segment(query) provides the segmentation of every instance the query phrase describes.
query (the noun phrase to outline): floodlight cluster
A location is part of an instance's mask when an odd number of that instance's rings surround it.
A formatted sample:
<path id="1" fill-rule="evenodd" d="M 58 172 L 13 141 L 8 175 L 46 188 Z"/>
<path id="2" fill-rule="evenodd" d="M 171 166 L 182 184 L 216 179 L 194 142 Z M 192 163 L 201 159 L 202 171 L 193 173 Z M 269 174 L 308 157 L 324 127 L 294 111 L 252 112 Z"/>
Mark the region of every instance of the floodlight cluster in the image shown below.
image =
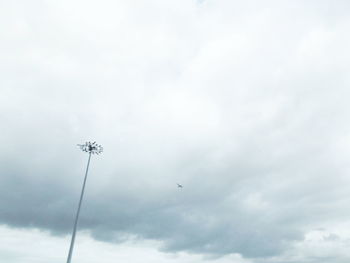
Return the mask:
<path id="1" fill-rule="evenodd" d="M 90 142 L 85 142 L 85 144 L 78 144 L 78 145 L 82 151 L 89 153 L 95 154 L 99 154 L 103 152 L 103 147 L 95 142 L 92 142 L 88 141 Z"/>

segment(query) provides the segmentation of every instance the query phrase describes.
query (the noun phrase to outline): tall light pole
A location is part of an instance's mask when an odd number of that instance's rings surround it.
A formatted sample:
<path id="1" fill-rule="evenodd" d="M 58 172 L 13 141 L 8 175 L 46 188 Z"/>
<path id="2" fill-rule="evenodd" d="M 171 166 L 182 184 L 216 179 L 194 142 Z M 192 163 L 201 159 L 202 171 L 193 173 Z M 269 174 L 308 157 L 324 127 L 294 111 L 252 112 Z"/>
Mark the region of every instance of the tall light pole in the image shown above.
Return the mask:
<path id="1" fill-rule="evenodd" d="M 104 148 L 100 145 L 96 144 L 96 142 L 90 143 L 92 142 L 87 142 L 84 144 L 78 144 L 78 145 L 82 151 L 87 152 L 89 155 L 86 170 L 82 188 L 78 207 L 75 219 L 73 231 L 71 241 L 69 252 L 67 260 L 67 263 L 70 263 L 71 261 L 76 233 L 77 225 L 81 207 L 82 202 L 86 183 L 88 172 L 91 156 L 93 154 L 98 154 L 102 153 L 103 149 Z"/>

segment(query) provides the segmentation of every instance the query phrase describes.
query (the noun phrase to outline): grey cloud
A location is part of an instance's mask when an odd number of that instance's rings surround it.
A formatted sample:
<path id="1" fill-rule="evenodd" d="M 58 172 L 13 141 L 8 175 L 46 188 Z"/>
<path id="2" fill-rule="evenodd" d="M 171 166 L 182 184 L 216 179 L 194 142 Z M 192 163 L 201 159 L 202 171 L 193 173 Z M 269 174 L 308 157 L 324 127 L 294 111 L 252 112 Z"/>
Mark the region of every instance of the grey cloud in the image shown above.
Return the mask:
<path id="1" fill-rule="evenodd" d="M 80 8 L 80 1 L 74 1 L 72 8 L 66 11 L 66 3 L 35 2 L 39 5 L 25 8 L 10 3 L 2 9 L 10 12 L 1 19 L 8 27 L 2 36 L 3 56 L 7 66 L 2 66 L 1 132 L 0 222 L 14 227 L 37 227 L 59 235 L 70 233 L 86 159 L 74 146 L 86 140 L 95 139 L 105 147 L 105 154 L 93 159 L 79 228 L 90 231 L 94 238 L 110 242 L 122 242 L 130 238 L 155 239 L 162 242 L 161 250 L 169 252 L 183 251 L 214 256 L 236 253 L 261 262 L 283 255 L 309 231 L 329 222 L 343 222 L 348 216 L 347 142 L 349 127 L 346 120 L 349 112 L 347 67 L 349 39 L 345 33 L 349 22 L 344 13 L 348 3 L 342 2 L 337 7 L 329 1 L 293 2 L 270 1 L 266 4 L 256 1 L 241 3 L 234 1 L 204 1 L 199 5 L 194 1 L 180 1 L 176 3 L 151 1 L 149 7 L 135 1 L 113 3 L 105 0 L 98 7 L 92 3 Z M 179 191 L 175 182 L 181 182 L 185 187 Z"/>

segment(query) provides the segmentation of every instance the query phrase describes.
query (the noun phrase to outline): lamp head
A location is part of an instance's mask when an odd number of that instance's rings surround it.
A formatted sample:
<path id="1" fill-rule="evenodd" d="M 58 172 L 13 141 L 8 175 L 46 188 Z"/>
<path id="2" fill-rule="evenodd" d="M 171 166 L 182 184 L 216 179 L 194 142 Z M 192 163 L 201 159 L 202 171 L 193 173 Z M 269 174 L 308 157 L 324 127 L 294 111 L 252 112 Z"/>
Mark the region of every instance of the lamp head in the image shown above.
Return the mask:
<path id="1" fill-rule="evenodd" d="M 92 144 L 89 140 L 89 142 L 85 142 L 84 144 L 78 144 L 78 145 L 82 151 L 92 154 L 99 154 L 103 152 L 103 148 L 102 146 L 97 144 L 96 142 L 92 142 Z"/>

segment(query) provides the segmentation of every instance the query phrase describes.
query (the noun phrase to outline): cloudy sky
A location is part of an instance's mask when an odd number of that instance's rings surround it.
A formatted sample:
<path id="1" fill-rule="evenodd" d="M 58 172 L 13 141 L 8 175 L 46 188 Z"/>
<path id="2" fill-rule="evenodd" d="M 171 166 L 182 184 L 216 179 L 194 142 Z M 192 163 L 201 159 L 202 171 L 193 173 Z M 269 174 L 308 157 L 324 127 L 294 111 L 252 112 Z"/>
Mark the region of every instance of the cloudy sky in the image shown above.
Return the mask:
<path id="1" fill-rule="evenodd" d="M 79 150 L 75 144 L 96 139 L 106 150 L 101 156 L 93 156 L 81 214 L 73 259 L 75 263 L 149 262 L 158 263 L 344 263 L 350 261 L 350 103 L 350 35 L 350 2 L 343 0 L 248 0 L 244 1 L 228 0 L 60 0 L 4 1 L 0 2 L 0 232 L 0 261 L 8 263 L 57 263 L 66 261 L 75 213 L 88 156 Z M 176 183 L 184 184 L 184 189 L 177 189 Z"/>

